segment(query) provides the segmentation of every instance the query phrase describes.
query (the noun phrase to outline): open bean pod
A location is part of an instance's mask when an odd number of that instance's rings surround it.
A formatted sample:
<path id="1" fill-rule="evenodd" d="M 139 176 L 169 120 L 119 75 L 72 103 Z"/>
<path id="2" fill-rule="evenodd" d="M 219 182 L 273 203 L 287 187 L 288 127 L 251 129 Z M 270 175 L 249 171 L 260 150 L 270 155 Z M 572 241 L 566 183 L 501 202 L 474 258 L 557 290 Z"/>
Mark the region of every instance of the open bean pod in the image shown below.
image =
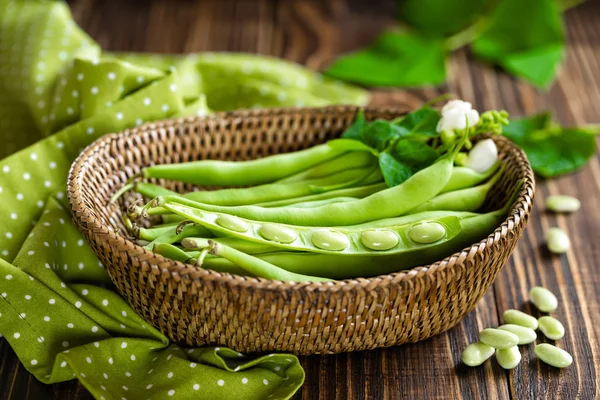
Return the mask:
<path id="1" fill-rule="evenodd" d="M 318 227 L 296 226 L 263 222 L 240 218 L 226 214 L 209 212 L 173 202 L 166 202 L 163 207 L 203 226 L 219 235 L 236 237 L 250 241 L 266 244 L 286 250 L 345 255 L 385 255 L 394 254 L 447 241 L 459 234 L 461 230 L 460 220 L 455 215 L 400 225 L 395 225 L 378 228 L 349 228 L 338 227 L 334 228 Z M 188 247 L 189 243 L 184 239 L 183 244 Z"/>

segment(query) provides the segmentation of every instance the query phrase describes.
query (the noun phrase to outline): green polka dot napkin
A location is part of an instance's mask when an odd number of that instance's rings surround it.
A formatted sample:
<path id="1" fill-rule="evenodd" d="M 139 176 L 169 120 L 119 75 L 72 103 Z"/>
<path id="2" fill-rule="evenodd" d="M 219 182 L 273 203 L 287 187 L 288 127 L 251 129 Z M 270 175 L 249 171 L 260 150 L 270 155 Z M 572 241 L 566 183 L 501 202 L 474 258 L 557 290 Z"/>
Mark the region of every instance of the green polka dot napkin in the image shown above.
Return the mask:
<path id="1" fill-rule="evenodd" d="M 140 54 L 102 54 L 100 49 L 72 20 L 67 6 L 63 2 L 0 0 L 0 158 L 0 197 L 3 206 L 0 213 L 0 334 L 6 338 L 28 370 L 44 383 L 53 383 L 78 378 L 97 399 L 189 399 L 288 399 L 303 383 L 304 373 L 295 355 L 275 354 L 247 356 L 230 349 L 214 347 L 197 349 L 180 348 L 139 317 L 115 291 L 105 270 L 70 220 L 65 184 L 70 165 L 81 149 L 102 135 L 158 119 L 207 114 L 211 111 L 253 107 L 320 105 L 340 103 L 364 104 L 368 98 L 364 91 L 325 79 L 299 66 L 275 59 L 241 54 L 201 54 L 185 56 L 163 56 Z"/>

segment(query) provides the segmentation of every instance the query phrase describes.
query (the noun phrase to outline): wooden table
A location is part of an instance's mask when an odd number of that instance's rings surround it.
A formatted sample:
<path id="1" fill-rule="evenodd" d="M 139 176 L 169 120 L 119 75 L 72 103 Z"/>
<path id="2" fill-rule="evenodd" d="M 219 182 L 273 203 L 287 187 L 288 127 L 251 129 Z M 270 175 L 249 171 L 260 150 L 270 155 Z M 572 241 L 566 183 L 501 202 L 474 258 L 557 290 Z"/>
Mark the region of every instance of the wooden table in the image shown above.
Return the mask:
<path id="1" fill-rule="evenodd" d="M 598 241 L 600 185 L 600 163 L 596 156 L 585 169 L 577 174 L 546 182 L 539 181 L 533 216 L 509 263 L 500 274 L 493 287 L 459 326 L 427 341 L 395 348 L 330 356 L 301 357 L 306 372 L 306 382 L 295 399 L 422 399 L 445 398 L 483 399 L 599 398 L 600 352 L 600 246 Z M 188 1 L 158 0 L 142 2 L 76 0 L 71 3 L 75 19 L 104 49 L 112 51 L 150 51 L 164 53 L 182 53 L 202 51 L 240 51 L 278 56 L 319 69 L 340 53 L 365 45 L 379 32 L 394 23 L 394 2 L 348 0 L 312 1 L 260 1 L 240 0 Z M 467 51 L 458 51 L 449 64 L 451 77 L 447 86 L 436 89 L 375 91 L 372 98 L 374 104 L 417 106 L 425 100 L 449 91 L 474 103 L 479 109 L 504 108 L 514 115 L 535 113 L 549 108 L 563 125 L 600 122 L 600 2 L 589 2 L 566 13 L 570 52 L 558 80 L 546 94 L 470 58 Z M 575 361 L 570 368 L 560 371 L 540 363 L 533 354 L 533 346 L 524 347 L 523 361 L 515 371 L 506 372 L 495 362 L 488 362 L 481 368 L 468 368 L 460 364 L 460 354 L 467 344 L 476 340 L 478 330 L 499 325 L 502 311 L 512 307 L 536 314 L 526 300 L 529 288 L 542 284 L 559 296 L 560 306 L 555 315 L 565 324 L 567 333 L 560 345 L 572 354 Z M 86 399 L 92 396 L 76 381 L 48 386 L 41 384 L 22 367 L 6 341 L 0 341 L 0 397 L 14 399 Z M 583 200 L 582 210 L 571 216 L 554 215 L 543 212 L 545 196 L 558 193 L 572 194 Z M 573 249 L 562 257 L 551 257 L 543 245 L 543 231 L 556 225 L 570 232 Z"/>

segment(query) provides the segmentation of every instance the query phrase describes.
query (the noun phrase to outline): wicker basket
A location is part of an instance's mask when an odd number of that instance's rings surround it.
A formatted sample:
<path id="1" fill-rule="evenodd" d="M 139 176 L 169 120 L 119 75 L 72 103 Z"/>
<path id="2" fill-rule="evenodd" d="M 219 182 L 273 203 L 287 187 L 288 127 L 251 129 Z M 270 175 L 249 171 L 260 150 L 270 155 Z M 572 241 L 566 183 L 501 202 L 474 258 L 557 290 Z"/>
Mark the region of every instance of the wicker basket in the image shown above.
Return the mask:
<path id="1" fill-rule="evenodd" d="M 505 200 L 518 180 L 525 179 L 520 195 L 509 216 L 490 236 L 464 250 L 436 263 L 374 278 L 339 281 L 332 283 L 290 283 L 223 274 L 169 260 L 145 250 L 118 233 L 123 230 L 120 205 L 107 205 L 111 195 L 143 167 L 157 163 L 175 163 L 207 158 L 244 160 L 304 148 L 337 136 L 352 123 L 357 111 L 352 105 L 313 109 L 287 109 L 249 110 L 218 114 L 205 118 L 190 118 L 157 122 L 101 138 L 85 150 L 74 163 L 70 172 L 68 190 L 74 220 L 106 267 L 118 290 L 141 316 L 176 342 L 186 346 L 224 345 L 243 352 L 282 351 L 300 354 L 335 353 L 362 350 L 419 341 L 440 333 L 457 324 L 475 305 L 488 289 L 507 260 L 524 228 L 531 210 L 534 191 L 534 176 L 523 152 L 503 137 L 494 137 L 507 169 L 493 189 L 486 208 L 496 208 Z M 403 113 L 398 110 L 366 109 L 366 119 L 397 117 Z M 183 191 L 193 188 L 171 182 L 159 182 L 174 190 Z"/>

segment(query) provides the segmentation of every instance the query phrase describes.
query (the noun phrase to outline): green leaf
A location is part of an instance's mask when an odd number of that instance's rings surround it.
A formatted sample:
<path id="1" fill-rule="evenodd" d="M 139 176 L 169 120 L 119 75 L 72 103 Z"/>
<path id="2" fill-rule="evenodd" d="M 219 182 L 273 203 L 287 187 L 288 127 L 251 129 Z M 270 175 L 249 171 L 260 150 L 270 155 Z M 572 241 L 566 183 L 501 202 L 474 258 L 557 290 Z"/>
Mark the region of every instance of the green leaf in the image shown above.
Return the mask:
<path id="1" fill-rule="evenodd" d="M 388 187 L 392 187 L 396 186 L 400 184 L 412 176 L 412 172 L 408 166 L 396 160 L 390 153 L 386 152 L 379 153 L 379 163 L 382 174 L 386 183 Z"/>
<path id="2" fill-rule="evenodd" d="M 361 108 L 357 113 L 356 118 L 353 124 L 343 133 L 341 137 L 351 139 L 360 140 L 362 131 L 366 123 L 364 117 L 364 113 Z"/>
<path id="3" fill-rule="evenodd" d="M 489 23 L 487 28 L 473 44 L 473 50 L 475 54 L 505 68 L 512 73 L 525 78 L 536 85 L 542 87 L 548 86 L 554 78 L 557 68 L 561 61 L 565 46 L 565 35 L 560 13 L 556 0 L 502 0 L 489 18 Z"/>
<path id="4" fill-rule="evenodd" d="M 369 86 L 400 86 L 407 87 L 442 84 L 446 79 L 445 62 L 445 53 L 443 40 L 422 37 L 415 35 L 392 32 L 386 32 L 379 37 L 372 46 L 366 49 L 345 55 L 337 59 L 324 73 L 330 76 L 339 79 Z"/>
<path id="5" fill-rule="evenodd" d="M 502 134 L 518 144 L 524 140 L 529 135 L 533 132 L 549 128 L 552 122 L 552 117 L 550 112 L 544 112 L 539 114 L 524 118 L 510 120 L 509 124 L 503 128 L 503 132 Z"/>
<path id="6" fill-rule="evenodd" d="M 389 121 L 383 120 L 377 120 L 365 126 L 361 133 L 361 141 L 371 147 L 380 151 L 383 151 L 387 146 L 390 141 L 406 134 L 402 129 Z"/>
<path id="7" fill-rule="evenodd" d="M 594 135 L 590 135 L 588 131 L 575 128 L 566 128 L 564 129 L 555 129 L 544 131 L 538 131 L 526 138 L 523 142 L 519 144 L 526 154 L 535 172 L 543 177 L 550 178 L 563 174 L 573 172 L 585 165 L 590 158 L 595 154 L 596 144 Z"/>
<path id="8" fill-rule="evenodd" d="M 561 62 L 564 51 L 564 45 L 556 44 L 530 51 L 514 54 L 506 57 L 504 61 L 504 66 L 507 70 L 515 75 L 523 77 L 539 87 L 544 87 L 553 81 L 556 72 L 556 68 Z"/>
<path id="9" fill-rule="evenodd" d="M 399 18 L 420 31 L 423 35 L 432 36 L 444 36 L 448 34 L 454 33 L 466 27 L 478 17 L 490 0 L 405 0 L 399 2 Z"/>
<path id="10" fill-rule="evenodd" d="M 436 128 L 441 116 L 440 112 L 428 106 L 426 106 L 407 114 L 401 119 L 395 122 L 397 126 L 411 133 L 424 135 L 434 137 L 438 136 Z"/>
<path id="11" fill-rule="evenodd" d="M 416 173 L 432 164 L 438 159 L 439 155 L 433 148 L 410 136 L 399 139 L 390 150 L 380 153 L 379 158 L 380 167 L 386 183 L 390 188 L 402 183 Z"/>
<path id="12" fill-rule="evenodd" d="M 581 167 L 596 153 L 595 130 L 588 127 L 576 128 L 562 128 L 552 123 L 550 113 L 546 112 L 534 116 L 511 121 L 509 125 L 504 128 L 503 135 L 512 140 L 525 151 L 534 171 L 539 175 L 548 178 L 575 171 Z"/>

